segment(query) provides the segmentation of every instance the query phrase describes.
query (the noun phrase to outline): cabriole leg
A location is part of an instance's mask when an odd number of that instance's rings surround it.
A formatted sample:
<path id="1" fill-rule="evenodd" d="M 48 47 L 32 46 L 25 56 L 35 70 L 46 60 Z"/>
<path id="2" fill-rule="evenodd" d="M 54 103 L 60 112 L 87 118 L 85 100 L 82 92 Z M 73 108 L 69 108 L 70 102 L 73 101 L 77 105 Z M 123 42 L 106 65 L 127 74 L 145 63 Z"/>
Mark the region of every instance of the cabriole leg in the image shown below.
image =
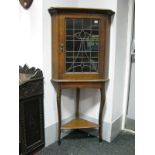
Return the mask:
<path id="1" fill-rule="evenodd" d="M 103 138 L 102 137 L 102 128 L 103 125 L 102 121 L 103 123 L 102 119 L 103 115 L 103 110 L 105 102 L 105 89 L 103 85 L 103 88 L 100 88 L 101 99 L 100 103 L 99 116 L 99 142 L 102 142 Z"/>
<path id="2" fill-rule="evenodd" d="M 60 85 L 58 85 L 57 92 L 57 102 L 58 116 L 58 145 L 62 144 L 61 143 L 61 90 Z"/>
<path id="3" fill-rule="evenodd" d="M 79 118 L 79 106 L 80 92 L 80 88 L 77 88 L 76 91 L 76 118 Z"/>

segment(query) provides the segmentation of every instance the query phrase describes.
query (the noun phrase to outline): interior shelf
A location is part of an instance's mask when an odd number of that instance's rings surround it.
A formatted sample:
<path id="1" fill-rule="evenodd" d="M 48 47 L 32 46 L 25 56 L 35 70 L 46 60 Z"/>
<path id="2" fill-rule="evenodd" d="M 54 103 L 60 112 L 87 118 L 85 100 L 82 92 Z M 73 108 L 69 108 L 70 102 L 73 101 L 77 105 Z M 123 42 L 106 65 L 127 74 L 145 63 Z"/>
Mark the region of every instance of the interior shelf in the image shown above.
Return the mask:
<path id="1" fill-rule="evenodd" d="M 67 123 L 62 126 L 61 129 L 75 129 L 90 128 L 97 128 L 98 126 L 98 125 L 94 123 L 80 118 L 75 118 L 77 119 L 74 119 Z"/>

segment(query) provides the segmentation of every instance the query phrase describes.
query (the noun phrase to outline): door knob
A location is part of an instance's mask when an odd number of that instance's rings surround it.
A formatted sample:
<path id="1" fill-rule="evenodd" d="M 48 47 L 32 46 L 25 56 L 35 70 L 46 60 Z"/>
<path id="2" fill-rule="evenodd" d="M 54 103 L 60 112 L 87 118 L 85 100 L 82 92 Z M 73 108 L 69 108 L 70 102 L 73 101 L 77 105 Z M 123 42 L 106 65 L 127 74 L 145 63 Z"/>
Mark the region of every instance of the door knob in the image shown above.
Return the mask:
<path id="1" fill-rule="evenodd" d="M 63 52 L 64 48 L 64 44 L 62 43 L 61 42 L 60 47 L 61 52 Z"/>

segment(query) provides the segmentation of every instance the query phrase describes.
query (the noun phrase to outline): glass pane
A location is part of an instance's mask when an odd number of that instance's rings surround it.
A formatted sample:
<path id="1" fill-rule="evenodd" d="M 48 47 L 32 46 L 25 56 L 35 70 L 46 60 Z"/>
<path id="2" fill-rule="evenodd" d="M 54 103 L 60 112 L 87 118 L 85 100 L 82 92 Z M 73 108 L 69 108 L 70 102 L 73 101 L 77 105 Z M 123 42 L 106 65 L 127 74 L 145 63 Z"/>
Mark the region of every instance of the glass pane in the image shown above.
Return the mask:
<path id="1" fill-rule="evenodd" d="M 68 18 L 65 20 L 66 24 L 66 56 L 66 72 L 98 72 L 98 67 L 99 45 L 99 20 L 97 19 L 91 19 L 81 18 L 75 19 Z"/>
<path id="2" fill-rule="evenodd" d="M 70 58 L 66 57 L 66 63 L 71 62 L 73 62 L 73 58 L 71 56 Z"/>
<path id="3" fill-rule="evenodd" d="M 66 31 L 66 35 L 68 36 L 69 35 L 73 36 L 73 30 L 71 29 L 67 30 Z"/>
<path id="4" fill-rule="evenodd" d="M 98 52 L 91 52 L 91 58 L 98 58 Z"/>
<path id="5" fill-rule="evenodd" d="M 68 71 L 73 72 L 73 67 L 72 63 L 67 63 L 66 61 L 66 70 L 70 70 Z"/>
<path id="6" fill-rule="evenodd" d="M 80 44 L 81 46 L 81 41 L 74 41 L 74 51 L 79 51 L 81 47 Z"/>
<path id="7" fill-rule="evenodd" d="M 92 31 L 91 40 L 95 41 L 99 41 L 99 31 L 92 30 L 94 31 Z"/>
<path id="8" fill-rule="evenodd" d="M 73 51 L 73 41 L 66 41 L 66 51 Z"/>
<path id="9" fill-rule="evenodd" d="M 89 29 L 87 30 L 91 29 L 91 20 L 90 19 L 86 19 L 84 20 L 83 21 L 83 28 L 85 29 Z"/>
<path id="10" fill-rule="evenodd" d="M 96 71 L 98 67 L 98 63 L 91 63 L 91 72 L 95 72 Z"/>
<path id="11" fill-rule="evenodd" d="M 73 57 L 73 52 L 66 51 L 66 57 Z"/>
<path id="12" fill-rule="evenodd" d="M 82 19 L 73 19 L 74 21 L 74 29 L 82 29 Z"/>
<path id="13" fill-rule="evenodd" d="M 66 35 L 66 41 L 72 41 L 73 40 L 73 36 L 72 35 L 68 35 L 67 37 Z"/>
<path id="14" fill-rule="evenodd" d="M 93 62 L 97 63 L 98 62 L 98 58 L 91 58 L 91 62 Z"/>
<path id="15" fill-rule="evenodd" d="M 73 29 L 73 19 L 66 19 L 66 29 Z"/>

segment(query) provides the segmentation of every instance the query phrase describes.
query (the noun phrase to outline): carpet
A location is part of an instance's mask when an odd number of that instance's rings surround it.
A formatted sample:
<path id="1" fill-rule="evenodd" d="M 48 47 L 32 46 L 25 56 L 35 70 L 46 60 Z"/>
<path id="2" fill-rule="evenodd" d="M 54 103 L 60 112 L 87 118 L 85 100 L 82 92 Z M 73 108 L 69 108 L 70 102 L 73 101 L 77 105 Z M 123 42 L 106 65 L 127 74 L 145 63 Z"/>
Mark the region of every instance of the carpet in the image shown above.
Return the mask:
<path id="1" fill-rule="evenodd" d="M 135 153 L 135 136 L 132 134 L 124 132 L 122 132 L 110 143 L 104 141 L 100 143 L 99 142 L 97 137 L 90 135 L 82 131 L 76 130 L 75 130 L 61 140 L 61 144 L 60 146 L 56 143 L 53 144 L 41 150 L 40 152 L 36 153 L 36 155 L 134 155 Z"/>

